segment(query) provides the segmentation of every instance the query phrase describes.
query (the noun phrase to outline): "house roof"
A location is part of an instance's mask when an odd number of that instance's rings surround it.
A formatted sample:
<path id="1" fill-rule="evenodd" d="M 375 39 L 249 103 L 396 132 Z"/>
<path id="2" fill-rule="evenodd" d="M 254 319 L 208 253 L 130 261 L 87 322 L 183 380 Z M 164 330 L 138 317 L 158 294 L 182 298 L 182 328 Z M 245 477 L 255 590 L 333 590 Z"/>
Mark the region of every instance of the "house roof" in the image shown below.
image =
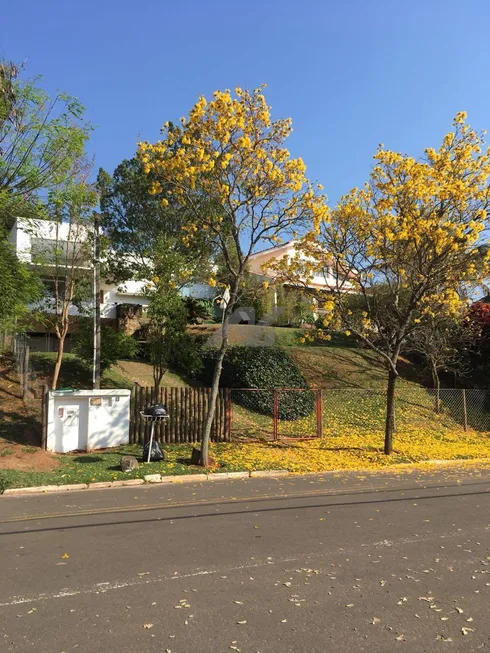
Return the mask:
<path id="1" fill-rule="evenodd" d="M 295 240 L 290 240 L 280 245 L 273 246 L 251 254 L 249 258 L 253 258 L 261 255 L 268 252 L 274 251 L 278 251 L 287 247 L 296 242 L 298 242 Z"/>

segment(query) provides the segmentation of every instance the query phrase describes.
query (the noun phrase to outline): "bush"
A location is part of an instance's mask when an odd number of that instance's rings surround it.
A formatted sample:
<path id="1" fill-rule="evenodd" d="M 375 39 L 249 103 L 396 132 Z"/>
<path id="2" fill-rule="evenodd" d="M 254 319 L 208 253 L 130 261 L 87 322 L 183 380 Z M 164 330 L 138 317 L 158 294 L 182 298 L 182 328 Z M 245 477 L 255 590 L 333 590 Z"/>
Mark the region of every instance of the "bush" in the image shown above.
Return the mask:
<path id="1" fill-rule="evenodd" d="M 215 320 L 214 319 L 215 314 L 213 301 L 210 299 L 195 298 L 191 297 L 186 297 L 184 301 L 185 303 L 185 308 L 187 312 L 187 319 L 189 324 L 201 324 L 205 321 Z"/>
<path id="2" fill-rule="evenodd" d="M 100 360 L 101 372 L 103 372 L 120 359 L 134 358 L 138 351 L 139 345 L 132 337 L 122 332 L 116 331 L 111 326 L 102 325 L 101 330 L 101 343 Z M 88 321 L 81 324 L 80 331 L 73 336 L 73 352 L 79 355 L 81 359 L 91 365 L 93 361 L 93 333 L 91 323 Z"/>
<path id="3" fill-rule="evenodd" d="M 289 354 L 282 348 L 253 346 L 236 346 L 228 349 L 224 361 L 220 383 L 221 387 L 238 388 L 254 388 L 263 389 L 263 392 L 251 392 L 235 393 L 235 400 L 251 410 L 267 415 L 273 415 L 273 388 L 299 388 L 308 389 L 307 381 Z M 281 393 L 279 405 L 279 419 L 294 420 L 309 415 L 313 409 L 313 392 L 293 392 Z M 206 348 L 202 350 L 202 363 L 201 378 L 206 384 L 211 385 L 217 348 Z"/>

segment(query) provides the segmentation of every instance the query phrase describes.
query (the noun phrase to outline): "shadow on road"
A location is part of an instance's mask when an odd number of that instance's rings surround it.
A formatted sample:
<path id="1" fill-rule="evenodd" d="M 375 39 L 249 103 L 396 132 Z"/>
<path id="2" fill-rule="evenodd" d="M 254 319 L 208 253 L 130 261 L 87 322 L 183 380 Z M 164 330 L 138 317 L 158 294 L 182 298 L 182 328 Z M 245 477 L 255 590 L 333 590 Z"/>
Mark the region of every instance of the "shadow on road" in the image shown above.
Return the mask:
<path id="1" fill-rule="evenodd" d="M 148 523 L 177 521 L 193 519 L 218 518 L 248 514 L 279 512 L 365 505 L 373 505 L 414 501 L 426 501 L 435 499 L 460 498 L 475 496 L 490 495 L 490 489 L 474 492 L 459 492 L 443 494 L 434 494 L 423 496 L 416 494 L 400 497 L 364 500 L 323 502 L 307 505 L 300 505 L 259 508 L 247 508 L 252 504 L 269 501 L 303 501 L 312 497 L 307 495 L 297 495 L 255 498 L 248 497 L 243 499 L 227 500 L 218 499 L 210 505 L 236 504 L 240 502 L 246 502 L 248 507 L 244 510 L 237 510 L 175 516 L 92 523 L 88 524 L 60 525 L 51 527 L 5 531 L 0 536 L 20 534 L 24 534 L 93 528 L 101 528 L 105 526 L 141 524 Z M 122 512 L 145 512 L 184 508 L 195 510 L 204 505 L 197 503 L 185 506 L 160 505 L 153 507 L 132 507 L 122 511 L 115 510 L 103 515 L 112 514 L 116 515 Z M 366 490 L 362 492 L 343 493 L 335 494 L 330 493 L 322 496 L 330 498 L 338 496 L 371 494 L 381 492 L 420 492 L 420 488 L 408 489 Z M 44 518 L 57 519 L 96 516 L 95 512 L 87 514 L 78 515 L 74 514 L 60 515 Z M 39 516 L 27 518 L 21 522 L 38 520 Z M 488 482 L 478 482 L 471 485 L 489 485 Z M 443 487 L 458 487 L 462 490 L 460 485 Z"/>

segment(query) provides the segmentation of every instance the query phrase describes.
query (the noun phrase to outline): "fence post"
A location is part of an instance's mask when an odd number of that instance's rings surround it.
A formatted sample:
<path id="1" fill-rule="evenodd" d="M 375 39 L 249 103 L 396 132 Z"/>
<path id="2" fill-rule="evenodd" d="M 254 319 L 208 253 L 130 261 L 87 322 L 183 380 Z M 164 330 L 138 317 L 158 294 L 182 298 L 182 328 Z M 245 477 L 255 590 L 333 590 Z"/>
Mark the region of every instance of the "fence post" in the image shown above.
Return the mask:
<path id="1" fill-rule="evenodd" d="M 278 440 L 278 433 L 279 411 L 279 397 L 277 389 L 274 389 L 273 394 L 273 440 Z"/>
<path id="2" fill-rule="evenodd" d="M 321 438 L 323 433 L 322 414 L 322 390 L 318 389 L 316 392 L 316 417 L 317 437 Z"/>
<path id="3" fill-rule="evenodd" d="M 42 388 L 41 402 L 41 418 L 42 422 L 41 441 L 41 449 L 46 450 L 47 448 L 47 432 L 48 410 L 48 387 L 45 383 Z"/>
<path id="4" fill-rule="evenodd" d="M 464 422 L 463 427 L 464 425 L 464 431 L 467 431 L 468 426 L 467 411 L 466 394 L 466 390 L 462 388 L 463 404 L 463 416 Z"/>
<path id="5" fill-rule="evenodd" d="M 227 423 L 225 435 L 225 441 L 231 441 L 232 416 L 231 388 L 227 388 L 226 393 L 226 409 L 227 416 L 226 414 Z"/>
<path id="6" fill-rule="evenodd" d="M 29 379 L 29 347 L 30 346 L 26 345 L 23 352 L 22 367 L 22 399 L 24 400 L 26 396 L 28 391 Z"/>

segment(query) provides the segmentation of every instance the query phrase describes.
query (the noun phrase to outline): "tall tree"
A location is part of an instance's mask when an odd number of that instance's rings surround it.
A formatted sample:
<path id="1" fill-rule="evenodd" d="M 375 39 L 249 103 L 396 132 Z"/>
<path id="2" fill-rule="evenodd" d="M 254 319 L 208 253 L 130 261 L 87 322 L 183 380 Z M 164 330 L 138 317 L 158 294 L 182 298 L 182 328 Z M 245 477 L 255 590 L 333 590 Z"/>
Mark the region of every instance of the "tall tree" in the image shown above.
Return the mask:
<path id="1" fill-rule="evenodd" d="M 4 273 L 0 274 L 1 321 L 11 329 L 13 324 L 22 324 L 18 319 L 20 313 L 26 313 L 21 307 L 38 296 L 39 283 L 35 279 L 35 274 L 13 259 L 14 255 L 6 241 L 6 235 L 16 216 L 32 219 L 47 217 L 45 201 L 47 194 L 69 176 L 73 163 L 81 154 L 91 129 L 90 125 L 84 120 L 84 107 L 74 98 L 61 92 L 52 97 L 39 86 L 39 78 L 31 80 L 23 78 L 18 67 L 10 62 L 0 59 L 0 246 Z"/>
<path id="2" fill-rule="evenodd" d="M 445 136 L 439 149 L 427 148 L 422 160 L 379 148 L 374 158 L 376 162 L 366 185 L 360 189 L 354 189 L 342 199 L 318 233 L 313 231 L 304 239 L 300 254 L 292 261 L 279 263 L 288 276 L 299 282 L 300 277 L 333 271 L 337 281 L 325 306 L 328 316 L 338 316 L 345 329 L 379 354 L 388 369 L 387 400 L 384 452 L 392 453 L 395 412 L 395 393 L 400 353 L 410 335 L 424 321 L 454 314 L 461 310 L 464 285 L 488 275 L 489 257 L 480 253 L 483 236 L 489 225 L 487 214 L 489 199 L 490 156 L 482 136 L 466 125 L 466 113 L 460 112 L 454 119 L 454 129 Z M 354 292 L 359 294 L 363 305 L 360 320 L 352 311 L 349 300 Z"/>
<path id="3" fill-rule="evenodd" d="M 36 274 L 32 272 L 26 264 L 20 261 L 11 245 L 4 241 L 0 240 L 0 277 L 1 281 L 0 304 L 0 331 L 8 331 L 12 332 L 21 327 L 23 318 L 27 318 L 29 311 L 28 304 L 33 303 L 40 299 L 42 295 L 42 286 Z"/>
<path id="4" fill-rule="evenodd" d="M 292 158 L 283 144 L 292 130 L 290 118 L 271 121 L 270 109 L 260 88 L 250 92 L 236 87 L 234 96 L 228 91 L 216 91 L 210 103 L 202 96 L 178 128 L 166 122 L 163 139 L 153 144 L 140 142 L 138 152 L 145 172 L 154 179 L 150 191 L 165 206 L 174 203 L 192 217 L 183 227 L 183 243 L 190 248 L 196 237 L 206 237 L 211 248 L 220 254 L 226 267 L 230 297 L 224 312 L 221 343 L 216 361 L 209 404 L 202 435 L 201 462 L 207 467 L 209 459 L 209 442 L 223 360 L 228 346 L 228 326 L 230 316 L 236 306 L 250 255 L 264 242 L 277 242 L 281 236 L 310 221 L 317 224 L 326 211 L 323 198 L 317 195 L 305 176 L 305 166 L 301 158 Z"/>
<path id="5" fill-rule="evenodd" d="M 83 159 L 75 162 L 66 181 L 50 194 L 48 209 L 51 221 L 48 234 L 45 227 L 36 232 L 36 223 L 32 222 L 31 229 L 36 237 L 33 242 L 33 260 L 51 292 L 44 302 L 45 322 L 53 328 L 58 339 L 58 352 L 52 380 L 52 389 L 56 389 L 67 335 L 72 321 L 72 307 L 81 305 L 91 297 L 91 282 L 93 218 L 93 210 L 97 203 L 97 193 L 94 185 L 89 182 L 90 168 Z"/>
<path id="6" fill-rule="evenodd" d="M 29 201 L 35 203 L 38 194 L 56 186 L 69 174 L 74 160 L 81 156 L 92 127 L 84 120 L 84 108 L 77 99 L 64 93 L 58 93 L 52 97 L 39 86 L 39 77 L 32 80 L 22 78 L 17 66 L 3 59 L 0 63 L 0 217 L 8 219 L 3 228 L 9 228 L 9 221 L 16 215 L 22 215 L 18 210 L 13 210 L 14 201 L 18 201 L 23 209 Z M 10 217 L 2 207 L 6 203 L 9 207 Z"/>
<path id="7" fill-rule="evenodd" d="M 151 279 L 159 266 L 158 258 L 167 258 L 166 266 L 177 263 L 176 273 L 180 276 L 182 256 L 186 259 L 187 281 L 201 275 L 196 272 L 202 268 L 210 253 L 204 248 L 205 241 L 201 238 L 194 239 L 190 250 L 184 246 L 182 239 L 182 227 L 189 222 L 189 215 L 173 201 L 162 205 L 161 198 L 152 193 L 155 181 L 144 172 L 143 165 L 139 159 L 133 158 L 121 162 L 116 168 L 112 176 L 102 169 L 99 170 L 97 182 L 100 195 L 100 203 L 103 232 L 111 247 L 106 253 L 106 268 L 118 281 L 133 278 Z"/>

